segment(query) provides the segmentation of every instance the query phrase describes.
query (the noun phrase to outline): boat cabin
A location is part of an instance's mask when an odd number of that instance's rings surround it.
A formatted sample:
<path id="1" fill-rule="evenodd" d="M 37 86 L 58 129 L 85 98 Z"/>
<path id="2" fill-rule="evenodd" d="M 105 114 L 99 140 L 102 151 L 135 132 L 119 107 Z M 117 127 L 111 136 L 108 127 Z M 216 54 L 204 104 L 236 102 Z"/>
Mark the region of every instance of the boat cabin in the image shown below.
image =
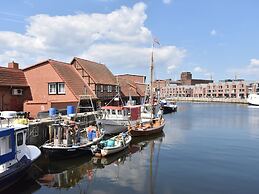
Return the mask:
<path id="1" fill-rule="evenodd" d="M 20 160 L 23 156 L 22 150 L 26 149 L 26 143 L 25 145 L 26 137 L 26 132 L 27 126 L 23 126 L 21 124 L 20 127 L 14 128 L 8 128 L 10 127 L 5 128 L 1 128 L 1 125 L 0 128 L 0 173 L 5 171 L 7 168 L 17 162 L 18 161 L 16 159 Z"/>
<path id="2" fill-rule="evenodd" d="M 102 112 L 102 119 L 123 119 L 124 121 L 125 117 L 126 117 L 133 121 L 136 120 L 140 119 L 141 110 L 141 106 L 137 105 L 135 106 L 105 106 L 101 108 Z"/>

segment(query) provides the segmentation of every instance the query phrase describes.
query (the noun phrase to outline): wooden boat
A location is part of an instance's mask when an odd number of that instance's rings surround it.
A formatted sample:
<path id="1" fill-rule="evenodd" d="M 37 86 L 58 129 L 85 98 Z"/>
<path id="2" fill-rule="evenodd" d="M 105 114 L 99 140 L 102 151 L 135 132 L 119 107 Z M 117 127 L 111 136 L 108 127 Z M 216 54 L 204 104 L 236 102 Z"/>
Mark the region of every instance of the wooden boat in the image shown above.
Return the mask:
<path id="1" fill-rule="evenodd" d="M 92 146 L 92 150 L 94 155 L 97 156 L 105 156 L 120 152 L 128 147 L 131 141 L 132 137 L 127 133 L 121 133 L 118 135 L 113 137 L 108 139 L 109 140 L 102 141 L 98 144 L 94 146 Z"/>
<path id="2" fill-rule="evenodd" d="M 150 118 L 145 122 L 144 123 L 143 118 L 140 123 L 134 126 L 129 126 L 129 129 L 128 129 L 131 136 L 145 136 L 157 133 L 160 133 L 163 129 L 165 125 L 165 121 L 160 113 L 158 114 L 159 111 L 156 113 L 155 109 L 160 106 L 156 106 L 159 105 L 154 102 L 155 101 L 153 92 L 153 88 L 154 64 L 153 58 L 154 42 L 153 44 L 152 53 L 150 69 L 151 74 L 150 77 L 150 85 L 151 91 L 150 89 L 149 105 L 150 103 L 149 108 L 150 106 L 148 113 Z"/>
<path id="3" fill-rule="evenodd" d="M 0 192 L 6 189 L 12 185 L 17 182 L 24 176 L 31 165 L 41 154 L 41 151 L 35 146 L 25 144 L 26 140 L 26 133 L 28 129 L 27 125 L 18 124 L 10 126 L 3 126 L 1 123 L 0 128 Z"/>
<path id="4" fill-rule="evenodd" d="M 50 159 L 59 159 L 76 157 L 82 155 L 92 155 L 91 146 L 99 142 L 103 138 L 104 134 L 103 132 L 96 127 L 91 126 L 85 129 L 81 130 L 79 129 L 74 125 L 68 124 L 70 125 L 58 123 L 57 124 L 53 124 L 50 129 L 50 132 L 51 136 L 54 135 L 53 140 L 50 136 L 50 141 L 45 143 L 42 147 L 45 156 Z"/>
<path id="5" fill-rule="evenodd" d="M 156 118 L 158 119 L 153 119 L 152 122 L 142 123 L 136 126 L 130 126 L 129 129 L 129 134 L 134 137 L 137 136 L 147 136 L 153 134 L 160 133 L 162 132 L 165 125 L 165 120 L 162 118 Z"/>

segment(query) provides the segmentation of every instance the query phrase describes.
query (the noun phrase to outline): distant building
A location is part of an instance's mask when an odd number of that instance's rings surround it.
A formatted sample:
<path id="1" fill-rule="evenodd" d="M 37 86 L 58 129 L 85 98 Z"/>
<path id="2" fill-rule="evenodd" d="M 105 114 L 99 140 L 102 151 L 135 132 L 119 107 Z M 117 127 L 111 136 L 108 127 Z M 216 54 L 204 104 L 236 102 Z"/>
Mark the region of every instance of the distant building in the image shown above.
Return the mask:
<path id="1" fill-rule="evenodd" d="M 191 85 L 202 84 L 213 83 L 213 80 L 197 79 L 193 79 L 192 76 L 191 72 L 182 72 L 181 75 L 181 80 L 178 80 L 179 83 L 181 83 L 181 85 Z"/>
<path id="2" fill-rule="evenodd" d="M 26 79 L 23 71 L 19 69 L 19 64 L 14 62 L 12 62 L 8 64 L 8 68 L 4 67 L 0 67 L 0 111 L 6 111 L 10 110 L 15 111 L 23 111 L 23 103 L 27 100 L 31 99 L 30 89 Z"/>

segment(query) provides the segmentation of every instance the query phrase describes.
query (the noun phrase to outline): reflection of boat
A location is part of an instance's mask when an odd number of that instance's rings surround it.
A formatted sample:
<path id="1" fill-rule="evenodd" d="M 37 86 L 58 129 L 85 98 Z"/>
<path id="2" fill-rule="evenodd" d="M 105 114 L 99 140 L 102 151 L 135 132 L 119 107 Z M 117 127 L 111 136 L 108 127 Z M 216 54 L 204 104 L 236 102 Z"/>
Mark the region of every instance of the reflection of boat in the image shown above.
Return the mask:
<path id="1" fill-rule="evenodd" d="M 98 156 L 105 156 L 119 152 L 125 149 L 129 146 L 130 143 L 132 138 L 131 137 L 128 133 L 121 133 L 118 135 L 113 137 L 108 139 L 109 140 L 104 140 L 102 141 L 98 144 L 94 146 L 92 146 L 92 150 L 95 155 Z"/>
<path id="2" fill-rule="evenodd" d="M 104 134 L 100 133 L 98 129 L 95 127 L 90 126 L 84 130 L 81 130 L 74 124 L 67 125 L 58 123 L 59 124 L 54 124 L 52 125 L 53 129 L 53 135 L 54 133 L 53 141 L 51 137 L 50 136 L 51 141 L 46 143 L 42 146 L 44 153 L 48 158 L 53 159 L 57 159 L 70 158 L 82 155 L 92 155 L 91 149 L 90 148 L 92 145 L 97 143 L 103 138 Z M 52 132 L 49 133 L 52 134 Z"/>
<path id="3" fill-rule="evenodd" d="M 128 106 L 105 106 L 101 108 L 102 114 L 101 118 L 97 121 L 101 123 L 101 124 L 104 129 L 105 134 L 118 134 L 118 133 L 126 131 L 129 124 L 134 125 L 140 120 L 140 110 L 141 106 L 140 105 L 132 106 L 134 105 L 130 105 Z"/>
<path id="4" fill-rule="evenodd" d="M 257 94 L 250 94 L 248 97 L 247 102 L 251 105 L 259 106 L 259 95 Z"/>
<path id="5" fill-rule="evenodd" d="M 162 131 L 159 133 L 152 134 L 148 136 L 144 136 L 134 137 L 131 142 L 131 145 L 135 145 L 141 143 L 147 143 L 147 144 L 151 141 L 153 141 L 163 138 L 165 135 L 163 131 Z"/>
<path id="6" fill-rule="evenodd" d="M 85 177 L 88 176 L 88 171 L 92 171 L 93 170 L 93 166 L 88 162 L 92 159 L 89 157 L 78 157 L 80 158 L 76 158 L 68 159 L 64 161 L 51 161 L 45 164 L 42 164 L 43 172 L 46 173 L 42 177 L 38 179 L 39 183 L 50 187 L 63 188 L 69 188 L 74 186 L 81 180 Z"/>
<path id="7" fill-rule="evenodd" d="M 177 106 L 175 102 L 166 101 L 164 98 L 162 101 L 161 99 L 160 105 L 161 103 L 161 107 L 163 111 L 163 114 L 167 114 L 169 113 L 176 112 L 177 110 Z"/>
<path id="8" fill-rule="evenodd" d="M 10 186 L 16 182 L 25 175 L 26 172 L 34 161 L 40 156 L 41 152 L 36 146 L 28 145 L 25 144 L 26 138 L 26 134 L 28 127 L 26 125 L 17 124 L 11 127 L 9 126 L 2 127 L 4 126 L 0 125 L 0 191 L 2 191 Z"/>
<path id="9" fill-rule="evenodd" d="M 94 165 L 96 165 L 97 168 L 104 168 L 106 166 L 111 164 L 115 162 L 120 164 L 124 162 L 125 161 L 128 154 L 128 150 L 126 149 L 122 151 L 105 157 L 99 157 L 93 156 L 91 160 Z"/>

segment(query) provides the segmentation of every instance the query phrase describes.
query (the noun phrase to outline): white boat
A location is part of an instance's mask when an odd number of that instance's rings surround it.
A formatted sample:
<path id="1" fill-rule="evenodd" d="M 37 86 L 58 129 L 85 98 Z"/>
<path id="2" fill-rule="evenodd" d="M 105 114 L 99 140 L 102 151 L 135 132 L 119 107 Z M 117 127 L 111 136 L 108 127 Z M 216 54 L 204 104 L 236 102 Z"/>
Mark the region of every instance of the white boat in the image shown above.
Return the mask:
<path id="1" fill-rule="evenodd" d="M 105 106 L 101 107 L 102 114 L 98 121 L 101 125 L 103 127 L 105 135 L 106 134 L 117 134 L 126 131 L 129 125 L 135 125 L 139 120 L 140 122 L 141 106 L 139 105 L 134 105 L 136 106 L 129 105 L 131 106 Z"/>
<path id="2" fill-rule="evenodd" d="M 127 133 L 120 133 L 120 134 L 109 139 L 104 141 L 102 141 L 98 144 L 94 146 L 92 146 L 92 150 L 94 155 L 97 156 L 105 156 L 120 152 L 121 151 L 128 147 L 132 139 L 132 137 Z"/>
<path id="3" fill-rule="evenodd" d="M 13 125 L 6 125 L 1 123 L 0 126 L 0 192 L 6 189 L 21 179 L 26 173 L 28 169 L 35 160 L 41 155 L 41 151 L 35 146 L 31 145 L 26 145 L 26 133 L 28 129 L 28 126 L 19 124 Z"/>
<path id="4" fill-rule="evenodd" d="M 177 106 L 175 102 L 171 102 L 164 99 L 160 101 L 161 107 L 163 111 L 163 114 L 167 114 L 169 113 L 176 112 L 177 110 Z"/>
<path id="5" fill-rule="evenodd" d="M 248 104 L 253 105 L 259 106 L 259 94 L 251 94 L 249 95 L 247 100 Z"/>

